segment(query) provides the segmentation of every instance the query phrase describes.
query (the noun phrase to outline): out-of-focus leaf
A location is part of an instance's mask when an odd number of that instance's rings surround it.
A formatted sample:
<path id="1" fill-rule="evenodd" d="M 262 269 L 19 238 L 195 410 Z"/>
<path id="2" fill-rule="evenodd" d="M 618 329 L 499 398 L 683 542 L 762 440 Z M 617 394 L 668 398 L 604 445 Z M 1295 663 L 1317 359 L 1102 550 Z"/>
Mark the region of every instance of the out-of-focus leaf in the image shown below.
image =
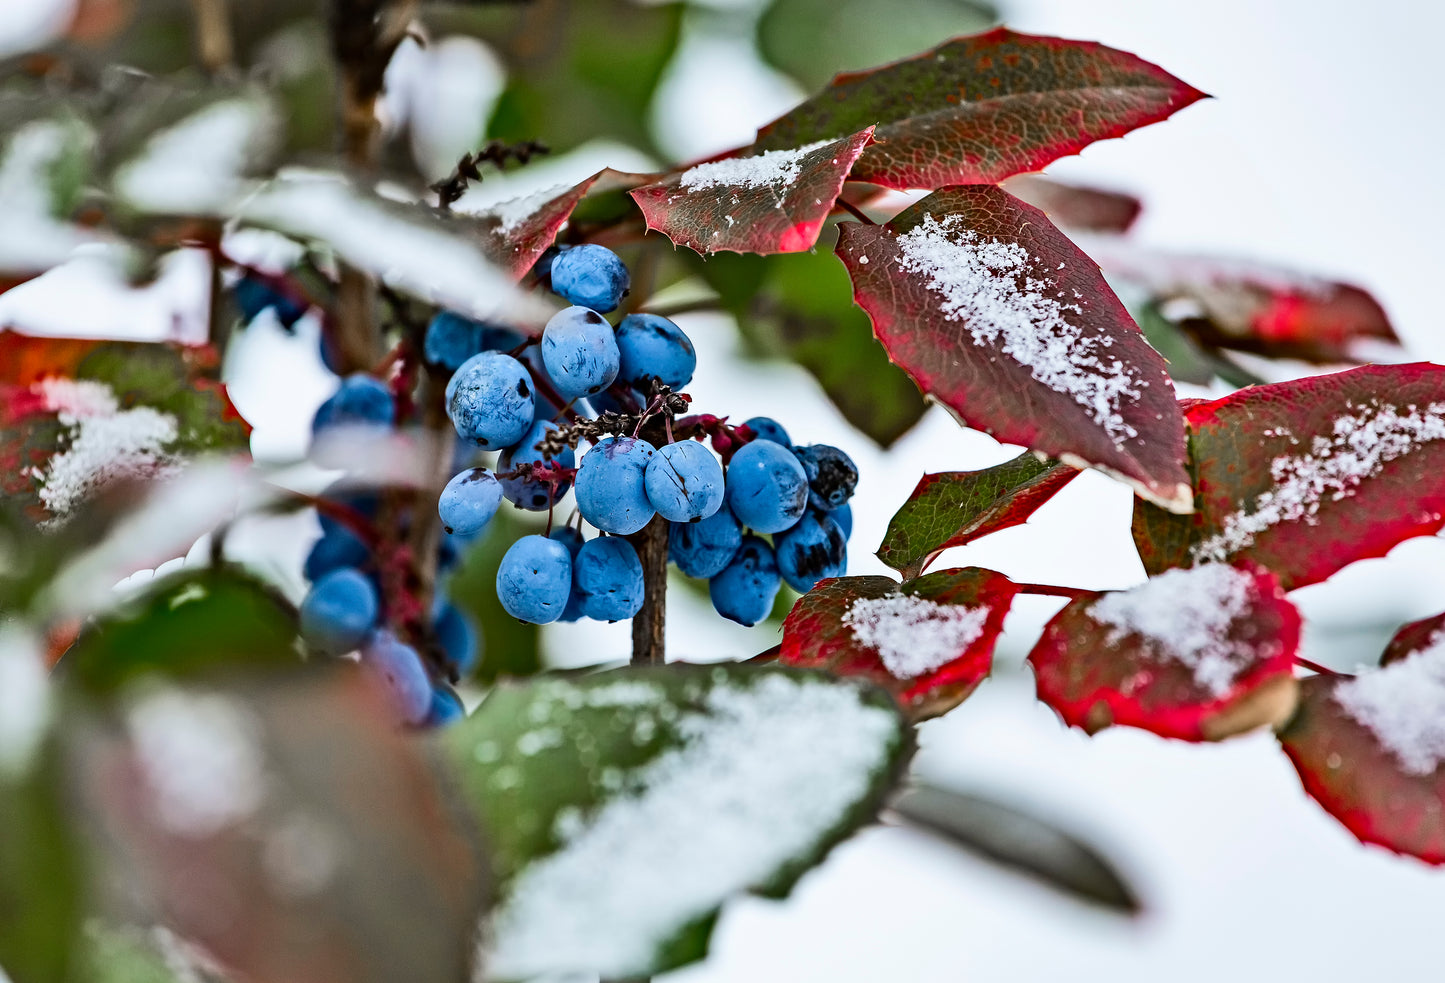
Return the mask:
<path id="1" fill-rule="evenodd" d="M 299 660 L 296 646 L 297 626 L 295 610 L 275 590 L 232 568 L 207 568 L 197 571 L 183 571 L 166 578 L 136 598 L 88 627 L 61 661 L 58 670 L 67 685 L 94 694 L 113 694 L 144 677 L 157 676 L 181 680 L 208 677 L 230 670 L 295 668 Z"/>
<path id="2" fill-rule="evenodd" d="M 1143 910 L 1138 894 L 1112 863 L 1095 848 L 1050 821 L 989 798 L 925 785 L 909 787 L 892 805 L 892 811 L 902 819 L 1009 870 L 1029 875 L 1066 895 L 1131 916 Z"/>
<path id="3" fill-rule="evenodd" d="M 1133 538 L 1148 572 L 1215 561 L 1256 563 L 1274 572 L 1287 591 L 1321 581 L 1355 560 L 1382 556 L 1405 539 L 1437 533 L 1445 520 L 1445 368 L 1425 362 L 1405 365 L 1367 366 L 1333 374 L 1251 387 L 1218 400 L 1194 403 L 1185 408 L 1197 511 L 1189 516 L 1168 515 L 1149 503 L 1135 500 Z"/>
<path id="4" fill-rule="evenodd" d="M 900 571 L 906 579 L 917 576 L 943 550 L 968 543 L 983 536 L 1024 523 L 1038 509 L 1080 473 L 1077 469 L 1026 452 L 1013 460 L 979 471 L 951 472 L 924 475 L 908 499 L 892 519 L 877 554 L 888 566 Z"/>
<path id="5" fill-rule="evenodd" d="M 25 509 L 34 522 L 65 520 L 100 490 L 119 482 L 152 479 L 174 474 L 188 455 L 210 452 L 246 454 L 250 427 L 239 417 L 223 386 L 214 381 L 215 352 L 205 347 L 33 337 L 0 330 L 0 460 L 3 464 L 0 491 L 12 506 Z"/>
<path id="6" fill-rule="evenodd" d="M 846 273 L 825 248 L 831 233 L 824 233 L 824 244 L 816 251 L 764 257 L 722 254 L 694 262 L 694 267 L 719 294 L 723 305 L 738 319 L 740 329 L 757 354 L 790 358 L 812 373 L 848 422 L 886 449 L 920 420 L 926 408 L 917 386 L 902 370 L 892 364 L 874 336 L 867 317 L 851 300 Z"/>
<path id="7" fill-rule="evenodd" d="M 283 983 L 454 983 L 469 976 L 476 924 L 488 894 L 486 866 L 474 834 L 419 740 L 398 730 L 379 690 L 354 667 L 341 666 L 312 674 L 296 673 L 266 682 L 171 686 L 139 690 L 112 711 L 91 711 L 68 720 L 72 789 L 101 867 L 101 910 L 124 924 L 165 924 L 203 949 L 240 978 Z"/>
<path id="8" fill-rule="evenodd" d="M 85 927 L 83 944 L 78 956 L 84 962 L 79 983 L 190 983 L 171 963 L 179 957 L 184 958 L 186 953 L 178 952 L 181 942 L 165 929 L 157 928 L 147 932 L 136 928 L 124 928 L 107 925 L 97 920 L 91 920 Z"/>
<path id="9" fill-rule="evenodd" d="M 825 580 L 798 601 L 785 621 L 779 661 L 786 665 L 823 670 L 835 675 L 863 679 L 891 693 L 907 717 L 915 722 L 944 714 L 965 700 L 990 672 L 995 646 L 1017 587 L 1000 573 L 972 567 L 939 571 L 900 584 L 884 576 L 847 577 Z"/>
<path id="10" fill-rule="evenodd" d="M 767 152 L 755 156 L 727 157 L 703 163 L 630 192 L 646 218 L 648 228 L 663 232 L 676 245 L 683 245 L 702 253 L 729 251 L 764 254 L 800 252 L 813 248 L 855 159 L 872 140 L 872 126 L 833 143 Z"/>
<path id="11" fill-rule="evenodd" d="M 842 223 L 837 250 L 853 281 L 856 302 L 867 312 L 891 359 L 906 370 L 923 391 L 947 405 L 963 423 L 1075 466 L 1098 468 L 1131 484 L 1137 493 L 1172 510 L 1188 512 L 1193 504 L 1186 472 L 1183 421 L 1162 358 L 1149 345 L 1091 261 L 1039 212 L 991 184 L 949 188 L 925 197 L 885 226 Z"/>
<path id="12" fill-rule="evenodd" d="M 542 680 L 495 689 L 470 718 L 447 733 L 469 802 L 481 812 L 493 846 L 502 899 L 491 921 L 490 978 L 506 981 L 573 972 L 619 978 L 658 973 L 702 958 L 719 906 L 745 890 L 780 897 L 839 841 L 873 818 L 912 748 L 908 733 L 886 694 L 812 673 L 734 664 L 617 670 L 580 678 Z"/>
<path id="13" fill-rule="evenodd" d="M 1174 381 L 1207 386 L 1215 377 L 1219 359 L 1210 356 L 1176 323 L 1164 315 L 1155 301 L 1147 301 L 1131 308 L 1131 312 L 1148 342 L 1166 361 L 1170 376 Z"/>
<path id="14" fill-rule="evenodd" d="M 97 235 L 69 221 L 89 172 L 95 137 L 89 126 L 66 106 L 19 97 L 0 100 L 0 216 L 0 289 L 61 264 L 80 245 L 97 240 Z"/>
<path id="15" fill-rule="evenodd" d="M 1139 587 L 1073 600 L 1049 622 L 1029 657 L 1037 682 L 1039 698 L 1059 713 L 1066 723 L 1092 733 L 1111 725 L 1133 726 L 1167 737 L 1191 741 L 1218 740 L 1287 719 L 1295 706 L 1294 658 L 1299 645 L 1300 615 L 1280 590 L 1274 575 L 1215 564 L 1188 570 L 1169 571 Z"/>
<path id="16" fill-rule="evenodd" d="M 999 21 L 994 6 L 975 0 L 911 0 L 903 17 L 897 8 L 871 0 L 773 0 L 758 22 L 758 43 L 766 61 L 796 78 L 810 89 L 824 86 L 839 70 L 884 64 L 910 55 L 946 37 L 977 32 Z"/>
<path id="17" fill-rule="evenodd" d="M 760 130 L 755 151 L 795 148 L 821 139 L 834 139 L 876 124 L 877 142 L 864 152 L 852 171 L 852 178 L 894 188 L 938 188 L 946 185 L 996 182 L 1012 175 L 1037 170 L 1100 139 L 1119 137 L 1136 128 L 1159 121 L 1203 97 L 1203 93 L 1133 55 L 1094 43 L 1033 36 L 998 28 L 981 34 L 958 38 L 909 59 L 867 71 L 839 74 L 823 91 Z"/>
<path id="18" fill-rule="evenodd" d="M 1056 225 L 1068 230 L 1121 234 L 1128 231 L 1142 211 L 1142 202 L 1133 195 L 1096 188 L 1069 184 L 1033 175 L 1019 175 L 1006 181 L 1004 187 L 1013 195 L 1044 212 Z"/>

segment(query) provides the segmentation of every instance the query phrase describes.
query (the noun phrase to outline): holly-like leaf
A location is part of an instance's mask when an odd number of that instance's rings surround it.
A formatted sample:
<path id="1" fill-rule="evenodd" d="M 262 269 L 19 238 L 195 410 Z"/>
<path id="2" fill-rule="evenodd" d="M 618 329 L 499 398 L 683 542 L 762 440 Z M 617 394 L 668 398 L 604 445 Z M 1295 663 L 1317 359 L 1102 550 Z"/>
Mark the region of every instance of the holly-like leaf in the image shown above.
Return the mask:
<path id="1" fill-rule="evenodd" d="M 1143 125 L 1162 120 L 1205 95 L 1157 67 L 1130 54 L 1093 43 L 1034 36 L 999 28 L 981 34 L 958 38 L 915 57 L 871 70 L 838 75 L 822 92 L 760 130 L 754 151 L 786 149 L 855 132 L 877 123 L 877 143 L 865 151 L 853 169 L 852 178 L 894 188 L 936 188 L 951 184 L 992 183 L 1020 173 L 1039 170 L 1055 159 L 1076 153 L 1096 140 L 1121 136 Z"/>
<path id="2" fill-rule="evenodd" d="M 1065 183 L 1028 174 L 1010 178 L 1004 186 L 1011 194 L 1043 211 L 1060 228 L 1088 232 L 1123 234 L 1130 229 L 1142 210 L 1142 202 L 1133 195 L 1114 191 Z"/>
<path id="3" fill-rule="evenodd" d="M 1036 676 L 1039 698 L 1059 713 L 1066 723 L 1092 733 L 1114 724 L 1141 728 L 1166 737 L 1193 741 L 1216 740 L 1287 719 L 1294 706 L 1296 684 L 1292 671 L 1299 640 L 1300 617 L 1271 574 L 1216 564 L 1169 572 L 1128 591 L 1104 593 L 1071 601 L 1050 621 L 1028 659 Z"/>
<path id="4" fill-rule="evenodd" d="M 838 676 L 865 679 L 893 694 L 906 715 L 914 722 L 946 713 L 967 698 L 990 672 L 995 644 L 1017 589 L 1006 577 L 993 571 L 972 567 L 940 571 L 900 584 L 887 577 L 871 576 L 828 579 L 800 599 L 785 621 L 779 661 L 785 665 L 822 669 Z"/>
<path id="5" fill-rule="evenodd" d="M 246 454 L 250 430 L 213 376 L 216 356 L 210 348 L 159 344 L 30 337 L 0 331 L 0 481 L 0 494 L 12 507 L 23 508 L 35 522 L 63 521 L 100 490 L 124 481 L 153 479 L 173 474 L 190 454 L 207 453 Z"/>
<path id="6" fill-rule="evenodd" d="M 1445 864 L 1445 702 L 1445 614 L 1405 626 L 1390 643 L 1382 667 L 1352 677 L 1316 676 L 1302 681 L 1299 710 L 1278 736 L 1309 795 L 1361 840 L 1435 864 Z"/>
<path id="7" fill-rule="evenodd" d="M 856 302 L 866 310 L 890 358 L 912 376 L 922 390 L 949 407 L 962 422 L 1074 466 L 1096 467 L 1129 482 L 1141 495 L 1172 510 L 1189 512 L 1193 501 L 1185 470 L 1183 420 L 1161 357 L 1150 347 L 1091 261 L 1039 212 L 992 185 L 948 188 L 921 200 L 886 226 L 843 223 L 837 249 L 853 281 Z"/>
<path id="8" fill-rule="evenodd" d="M 1024 523 L 1031 515 L 1080 473 L 1077 469 L 1026 452 L 1015 459 L 978 471 L 948 472 L 923 475 L 908 500 L 893 517 L 877 554 L 887 565 L 901 572 L 905 579 L 916 577 L 945 549 L 964 545 L 983 536 Z"/>
<path id="9" fill-rule="evenodd" d="M 570 974 L 623 978 L 651 975 L 702 958 L 718 910 L 729 897 L 748 890 L 779 898 L 836 843 L 874 818 L 911 749 L 908 732 L 885 694 L 815 674 L 771 667 L 673 665 L 655 669 L 626 669 L 570 679 L 545 679 L 495 689 L 469 719 L 447 734 L 468 800 L 479 810 L 493 849 L 502 898 L 491 919 L 488 979 L 511 980 Z"/>
<path id="10" fill-rule="evenodd" d="M 399 730 L 372 682 L 352 667 L 334 667 L 327 672 L 289 674 L 277 679 L 141 688 L 113 709 L 89 710 L 68 720 L 72 783 L 70 792 L 101 866 L 99 908 L 124 924 L 164 924 L 202 948 L 238 978 L 288 983 L 378 983 L 406 979 L 427 983 L 450 983 L 470 977 L 476 926 L 487 897 L 487 867 L 467 818 L 456 809 L 422 743 Z"/>
<path id="11" fill-rule="evenodd" d="M 675 245 L 685 245 L 701 253 L 729 251 L 765 254 L 807 251 L 813 247 L 854 163 L 873 140 L 871 126 L 838 140 L 709 161 L 632 191 L 632 195 L 645 216 L 648 228 L 664 232 Z"/>
<path id="12" fill-rule="evenodd" d="M 538 258 L 550 247 L 578 204 L 598 180 L 610 172 L 602 171 L 569 188 L 555 188 L 494 205 L 484 211 L 470 214 L 468 218 L 475 224 L 482 251 L 494 262 L 509 272 L 513 280 L 520 280 L 533 266 Z"/>
<path id="13" fill-rule="evenodd" d="M 1251 387 L 1218 400 L 1196 403 L 1186 408 L 1197 511 L 1191 516 L 1169 515 L 1145 502 L 1135 502 L 1133 535 L 1147 572 L 1206 562 L 1247 560 L 1272 570 L 1287 590 L 1321 581 L 1355 560 L 1382 556 L 1403 540 L 1440 531 L 1445 519 L 1445 368 L 1427 363 L 1366 367 L 1328 375 Z"/>
<path id="14" fill-rule="evenodd" d="M 1109 277 L 1134 284 L 1155 302 L 1183 312 L 1178 319 L 1201 343 L 1280 358 L 1292 358 L 1327 364 L 1364 361 L 1355 343 L 1365 340 L 1398 344 L 1398 339 L 1385 311 L 1370 293 L 1358 287 L 1260 264 L 1214 258 L 1151 252 L 1111 236 L 1083 239 L 1081 243 Z"/>

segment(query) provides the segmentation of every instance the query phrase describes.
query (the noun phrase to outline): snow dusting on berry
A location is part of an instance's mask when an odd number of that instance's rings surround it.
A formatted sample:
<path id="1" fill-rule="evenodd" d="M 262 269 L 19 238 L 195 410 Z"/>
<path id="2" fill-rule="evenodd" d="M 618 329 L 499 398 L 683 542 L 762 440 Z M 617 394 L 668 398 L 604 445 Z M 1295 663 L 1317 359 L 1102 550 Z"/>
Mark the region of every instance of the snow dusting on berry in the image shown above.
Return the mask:
<path id="1" fill-rule="evenodd" d="M 1349 716 L 1367 728 L 1396 759 L 1408 775 L 1431 775 L 1445 758 L 1445 631 L 1437 631 L 1423 648 L 1380 669 L 1364 672 L 1335 686 L 1332 697 Z"/>
<path id="2" fill-rule="evenodd" d="M 1135 377 L 1123 362 L 1104 353 L 1111 339 L 1089 337 L 1066 317 L 1083 311 L 1077 303 L 1060 303 L 1054 279 L 1046 272 L 1033 273 L 1037 262 L 1023 246 L 984 236 L 966 227 L 962 216 L 949 216 L 940 221 L 928 214 L 918 226 L 898 237 L 901 269 L 925 277 L 927 287 L 942 298 L 941 311 L 947 320 L 964 322 L 976 344 L 994 346 L 1026 368 L 1038 382 L 1078 402 L 1117 444 L 1139 434 L 1120 414 L 1121 402 L 1138 398 L 1145 383 Z"/>
<path id="3" fill-rule="evenodd" d="M 750 684 L 718 683 L 705 698 L 705 713 L 683 713 L 675 725 L 684 742 L 628 776 L 627 787 L 636 793 L 616 796 L 589 817 L 571 809 L 559 812 L 553 827 L 562 849 L 521 871 L 493 920 L 494 940 L 487 971 L 498 978 L 519 979 L 584 970 L 615 978 L 639 975 L 682 928 L 709 914 L 733 893 L 769 882 L 783 866 L 814 848 L 867 793 L 897 742 L 897 720 L 889 711 L 864 704 L 854 688 L 772 673 Z"/>
<path id="4" fill-rule="evenodd" d="M 801 174 L 804 158 L 809 154 L 836 141 L 822 140 L 791 150 L 768 151 L 756 156 L 726 159 L 701 164 L 686 171 L 679 177 L 679 187 L 691 191 L 720 186 L 748 188 L 778 188 L 792 185 Z"/>
<path id="5" fill-rule="evenodd" d="M 901 594 L 894 594 L 879 598 L 858 598 L 844 615 L 843 624 L 850 626 L 858 642 L 877 651 L 884 666 L 895 678 L 907 680 L 925 675 L 960 657 L 982 633 L 989 614 L 988 607 L 971 608 L 959 605 L 945 605 L 924 598 Z"/>
<path id="6" fill-rule="evenodd" d="M 1445 402 L 1433 403 L 1423 409 L 1410 405 L 1402 412 L 1394 405 L 1373 403 L 1368 406 L 1354 406 L 1334 421 L 1332 436 L 1316 435 L 1307 454 L 1277 456 L 1270 465 L 1274 487 L 1257 496 L 1251 506 L 1224 517 L 1220 531 L 1196 544 L 1190 552 L 1195 561 L 1219 561 L 1252 545 L 1259 534 L 1281 523 L 1301 521 L 1313 525 L 1322 502 L 1343 500 L 1354 495 L 1362 481 L 1378 474 L 1385 464 L 1410 453 L 1421 444 L 1445 438 Z"/>
<path id="7" fill-rule="evenodd" d="M 1141 638 L 1147 655 L 1161 661 L 1177 661 L 1192 669 L 1195 682 L 1217 698 L 1226 694 L 1241 671 L 1257 656 L 1252 646 L 1229 638 L 1234 622 L 1247 614 L 1251 602 L 1253 579 L 1251 574 L 1223 564 L 1211 564 L 1189 569 L 1171 569 L 1132 590 L 1108 593 L 1092 605 L 1087 613 L 1094 621 L 1114 629 L 1107 635 L 1108 644 L 1116 644 L 1131 634 Z"/>

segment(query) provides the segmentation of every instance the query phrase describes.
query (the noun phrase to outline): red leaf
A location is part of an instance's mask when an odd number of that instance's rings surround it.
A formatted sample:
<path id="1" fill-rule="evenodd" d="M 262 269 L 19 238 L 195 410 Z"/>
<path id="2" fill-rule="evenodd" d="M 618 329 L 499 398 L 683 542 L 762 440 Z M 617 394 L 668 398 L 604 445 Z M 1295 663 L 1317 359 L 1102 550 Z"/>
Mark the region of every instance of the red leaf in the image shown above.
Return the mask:
<path id="1" fill-rule="evenodd" d="M 1384 667 L 1352 678 L 1318 676 L 1301 681 L 1300 709 L 1278 736 L 1309 795 L 1361 840 L 1436 864 L 1445 864 L 1445 673 L 1445 638 L 1439 631 L 1445 615 L 1405 626 L 1389 646 Z"/>
<path id="2" fill-rule="evenodd" d="M 728 157 L 704 163 L 631 192 L 647 221 L 648 228 L 664 232 L 676 245 L 685 245 L 701 253 L 728 251 L 766 254 L 807 251 L 814 245 L 853 164 L 872 140 L 873 126 L 868 126 L 848 137 L 821 145 L 814 144 L 742 157 Z"/>
<path id="3" fill-rule="evenodd" d="M 1025 202 L 1042 210 L 1054 223 L 1062 228 L 1091 232 L 1123 234 L 1130 229 L 1142 211 L 1142 202 L 1133 195 L 1096 188 L 1073 185 L 1033 175 L 1018 175 L 1005 182 L 1005 189 Z"/>
<path id="4" fill-rule="evenodd" d="M 1162 358 L 1151 348 L 1091 261 L 1039 212 L 992 185 L 948 188 L 923 199 L 886 226 L 841 224 L 838 251 L 853 280 L 856 302 L 866 310 L 891 359 L 911 375 L 922 391 L 946 405 L 966 424 L 1078 467 L 1095 467 L 1128 481 L 1140 494 L 1173 510 L 1189 511 L 1192 499 L 1184 466 L 1183 420 Z"/>
<path id="5" fill-rule="evenodd" d="M 1247 262 L 1152 253 L 1120 241 L 1102 237 L 1082 243 L 1107 274 L 1141 285 L 1156 302 L 1185 300 L 1198 307 L 1198 313 L 1185 321 L 1204 343 L 1277 357 L 1295 358 L 1326 364 L 1363 361 L 1353 344 L 1360 339 L 1399 342 L 1385 311 L 1369 293 L 1358 287 Z"/>
<path id="6" fill-rule="evenodd" d="M 759 131 L 755 151 L 790 148 L 860 130 L 876 123 L 878 143 L 865 151 L 853 170 L 852 178 L 894 188 L 935 188 L 950 184 L 997 182 L 1012 175 L 1037 170 L 1100 139 L 1119 137 L 1136 128 L 1164 119 L 1205 95 L 1157 67 L 1130 54 L 1093 43 L 1027 35 L 1000 28 L 979 35 L 957 38 L 915 57 L 868 71 L 838 75 L 825 90 Z"/>
<path id="7" fill-rule="evenodd" d="M 979 568 L 960 568 L 937 572 L 900 584 L 886 577 L 872 576 L 828 579 L 799 600 L 785 621 L 779 661 L 788 665 L 822 669 L 841 676 L 862 678 L 891 692 L 912 721 L 941 715 L 965 700 L 990 671 L 995 643 L 1017 588 L 1002 574 Z"/>
<path id="8" fill-rule="evenodd" d="M 1407 538 L 1435 534 L 1445 523 L 1445 368 L 1427 363 L 1368 366 L 1334 374 L 1247 388 L 1224 398 L 1187 407 L 1197 512 L 1187 517 L 1167 515 L 1145 503 L 1135 501 L 1134 538 L 1149 573 L 1202 562 L 1248 560 L 1274 571 L 1287 591 L 1323 580 L 1355 560 L 1382 556 Z"/>
<path id="9" fill-rule="evenodd" d="M 1300 616 L 1270 573 L 1245 571 L 1219 564 L 1188 571 L 1172 571 L 1129 591 L 1108 593 L 1072 601 L 1051 620 L 1028 658 L 1036 675 L 1039 697 L 1071 724 L 1092 733 L 1112 724 L 1138 727 L 1166 737 L 1193 741 L 1215 740 L 1287 718 L 1294 705 L 1293 659 L 1299 642 Z"/>

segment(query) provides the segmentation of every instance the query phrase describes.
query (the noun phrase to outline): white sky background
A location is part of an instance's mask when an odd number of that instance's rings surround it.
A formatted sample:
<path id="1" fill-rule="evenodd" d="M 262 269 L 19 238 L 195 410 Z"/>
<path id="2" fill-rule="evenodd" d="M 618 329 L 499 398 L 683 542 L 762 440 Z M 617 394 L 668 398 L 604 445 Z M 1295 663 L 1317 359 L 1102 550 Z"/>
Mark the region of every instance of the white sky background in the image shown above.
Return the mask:
<path id="1" fill-rule="evenodd" d="M 1090 739 L 1066 730 L 1035 699 L 1021 659 L 1058 601 L 1022 599 L 1010 619 L 995 678 L 959 710 L 921 730 L 920 774 L 1035 808 L 1102 844 L 1137 880 L 1151 911 L 1134 925 L 1104 917 L 903 830 L 875 829 L 844 847 L 785 904 L 746 900 L 725 912 L 709 963 L 667 977 L 679 983 L 831 981 L 1206 981 L 1287 977 L 1317 981 L 1422 977 L 1440 964 L 1434 935 L 1445 903 L 1445 874 L 1362 847 L 1305 797 L 1285 758 L 1265 734 L 1204 748 L 1121 729 Z M 1429 3 L 1383 0 L 1366 8 L 1339 2 L 1217 0 L 1199 5 L 1142 0 L 1015 0 L 1009 24 L 1020 29 L 1102 41 L 1140 54 L 1217 97 L 1119 141 L 1107 141 L 1049 169 L 1051 175 L 1134 191 L 1147 202 L 1138 237 L 1176 248 L 1252 256 L 1356 281 L 1376 292 L 1416 355 L 1445 362 L 1439 291 L 1445 197 L 1439 178 L 1445 139 L 1435 75 L 1445 10 Z M 888 455 L 878 453 L 839 419 L 804 372 L 787 366 L 754 366 L 737 359 L 730 325 L 697 315 L 684 321 L 700 352 L 696 405 L 719 413 L 776 415 L 799 442 L 830 442 L 849 450 L 862 467 L 851 572 L 883 572 L 869 553 L 921 472 L 987 466 L 1016 453 L 934 412 Z M 1090 587 L 1125 587 L 1144 576 L 1128 538 L 1130 493 L 1104 478 L 1087 473 L 1024 526 L 953 553 L 947 561 L 994 567 L 1018 579 Z M 1445 609 L 1445 539 L 1416 540 L 1296 595 L 1312 622 L 1309 652 L 1343 667 L 1375 658 L 1394 625 Z M 797 92 L 744 56 L 745 46 L 714 40 L 693 42 L 654 109 L 670 150 L 685 159 L 746 142 L 755 128 L 795 102 Z M 258 456 L 283 457 L 302 449 L 310 412 L 332 385 L 315 363 L 315 328 L 307 319 L 297 340 L 259 324 L 233 356 L 237 404 L 254 424 Z M 718 658 L 751 655 L 777 640 L 732 626 L 674 590 L 668 644 L 679 657 Z M 622 658 L 629 644 L 626 625 L 548 628 L 551 653 Z M 515 186 L 518 193 L 584 176 L 610 160 L 596 147 L 586 158 Z M 0 0 L 0 51 L 7 31 L 53 0 Z M 132 310 L 139 319 L 166 299 L 152 296 Z M 190 301 L 189 291 L 167 284 L 165 295 Z"/>

